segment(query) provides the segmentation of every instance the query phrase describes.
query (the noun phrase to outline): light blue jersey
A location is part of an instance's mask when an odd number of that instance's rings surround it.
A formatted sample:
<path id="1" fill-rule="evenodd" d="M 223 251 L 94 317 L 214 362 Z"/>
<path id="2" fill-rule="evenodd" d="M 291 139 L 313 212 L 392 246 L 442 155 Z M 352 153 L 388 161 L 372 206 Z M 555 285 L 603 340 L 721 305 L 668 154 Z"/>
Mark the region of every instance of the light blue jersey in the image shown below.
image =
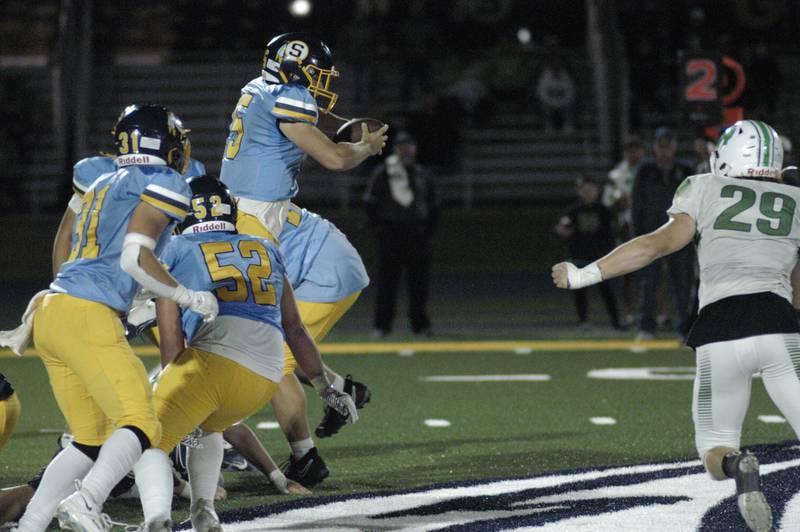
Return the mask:
<path id="1" fill-rule="evenodd" d="M 111 172 L 115 172 L 118 168 L 114 157 L 108 156 L 93 156 L 81 160 L 73 166 L 73 189 L 78 195 L 83 195 L 100 175 Z M 205 168 L 202 162 L 195 159 L 190 159 L 189 167 L 184 177 L 187 178 L 205 174 Z"/>
<path id="2" fill-rule="evenodd" d="M 96 178 L 83 195 L 81 209 L 76 219 L 72 239 L 71 253 L 50 286 L 51 290 L 102 303 L 122 312 L 128 312 L 138 285 L 135 280 L 121 268 L 120 263 L 123 242 L 131 216 L 140 202 L 146 202 L 170 217 L 172 221 L 158 240 L 155 250 L 157 256 L 166 243 L 175 224 L 183 220 L 190 207 L 191 190 L 178 172 L 166 166 L 143 165 L 139 166 L 126 166 Z"/>
<path id="3" fill-rule="evenodd" d="M 162 262 L 167 266 L 171 274 L 183 285 L 193 290 L 214 291 L 219 303 L 219 316 L 233 316 L 268 324 L 282 331 L 280 307 L 285 271 L 283 259 L 275 246 L 266 240 L 257 237 L 228 232 L 211 232 L 173 236 L 161 257 Z M 202 316 L 184 308 L 182 315 L 184 333 L 190 343 L 195 333 L 202 324 Z"/>
<path id="4" fill-rule="evenodd" d="M 297 178 L 305 153 L 283 134 L 278 127 L 281 121 L 294 122 L 305 122 L 316 126 L 318 118 L 317 104 L 308 91 L 300 84 L 268 84 L 260 77 L 248 83 L 242 90 L 242 95 L 232 115 L 232 121 L 222 162 L 220 179 L 228 186 L 234 195 L 252 200 L 270 202 L 284 200 L 295 196 L 298 191 Z"/>
<path id="5" fill-rule="evenodd" d="M 369 283 L 369 278 L 363 263 L 357 251 L 338 228 L 333 223 L 310 211 L 291 204 L 286 222 L 279 238 L 282 253 L 286 262 L 287 276 L 293 286 L 295 297 L 298 301 L 329 303 L 339 301 L 352 294 L 364 289 Z"/>

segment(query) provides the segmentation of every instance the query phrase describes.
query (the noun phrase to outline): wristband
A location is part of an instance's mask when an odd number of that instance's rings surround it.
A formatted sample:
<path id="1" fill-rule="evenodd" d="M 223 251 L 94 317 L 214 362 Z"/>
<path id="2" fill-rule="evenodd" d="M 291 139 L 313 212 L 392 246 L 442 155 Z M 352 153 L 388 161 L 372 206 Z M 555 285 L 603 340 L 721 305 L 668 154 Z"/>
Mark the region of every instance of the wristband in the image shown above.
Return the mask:
<path id="1" fill-rule="evenodd" d="M 269 473 L 269 477 L 271 481 L 275 486 L 280 488 L 284 490 L 288 482 L 285 476 L 280 469 L 276 469 Z"/>
<path id="2" fill-rule="evenodd" d="M 193 291 L 178 283 L 178 286 L 174 288 L 174 292 L 171 299 L 176 302 L 179 306 L 186 307 L 190 305 L 194 296 Z"/>
<path id="3" fill-rule="evenodd" d="M 570 289 L 579 289 L 602 282 L 602 274 L 596 262 L 594 262 L 583 268 L 578 268 L 571 264 L 567 263 L 567 274 Z"/>

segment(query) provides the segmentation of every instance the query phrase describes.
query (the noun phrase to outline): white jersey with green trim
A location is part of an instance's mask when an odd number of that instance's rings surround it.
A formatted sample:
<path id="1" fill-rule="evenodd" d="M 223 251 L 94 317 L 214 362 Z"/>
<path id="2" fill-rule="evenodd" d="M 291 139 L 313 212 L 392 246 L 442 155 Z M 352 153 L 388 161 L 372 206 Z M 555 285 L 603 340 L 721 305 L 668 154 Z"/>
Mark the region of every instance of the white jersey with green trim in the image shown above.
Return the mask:
<path id="1" fill-rule="evenodd" d="M 699 236 L 698 253 L 700 273 L 699 308 L 727 297 L 764 292 L 772 292 L 788 300 L 792 301 L 791 272 L 797 261 L 800 242 L 800 213 L 797 208 L 800 189 L 782 183 L 739 178 L 720 177 L 709 173 L 687 177 L 678 188 L 668 214 L 686 213 L 695 220 Z"/>

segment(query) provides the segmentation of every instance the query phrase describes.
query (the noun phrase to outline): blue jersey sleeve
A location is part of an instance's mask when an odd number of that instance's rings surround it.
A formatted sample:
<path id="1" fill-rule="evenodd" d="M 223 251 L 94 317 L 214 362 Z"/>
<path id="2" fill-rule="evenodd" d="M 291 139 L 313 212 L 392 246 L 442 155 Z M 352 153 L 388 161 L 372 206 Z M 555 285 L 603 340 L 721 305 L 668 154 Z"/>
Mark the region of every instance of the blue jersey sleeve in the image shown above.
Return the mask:
<path id="1" fill-rule="evenodd" d="M 183 177 L 174 170 L 164 169 L 164 171 L 158 172 L 150 181 L 141 194 L 140 199 L 156 208 L 171 218 L 180 222 L 185 218 L 190 208 L 191 190 Z"/>
<path id="2" fill-rule="evenodd" d="M 113 158 L 102 156 L 96 156 L 94 157 L 84 158 L 73 166 L 73 179 L 72 183 L 74 192 L 81 196 L 85 193 L 98 177 L 109 172 L 113 172 L 117 170 L 116 164 Z"/>
<path id="3" fill-rule="evenodd" d="M 188 178 L 197 176 L 206 175 L 206 169 L 204 164 L 198 160 L 190 157 L 190 161 L 188 169 L 184 177 L 188 179 Z"/>
<path id="4" fill-rule="evenodd" d="M 272 108 L 270 112 L 278 121 L 303 122 L 316 125 L 318 118 L 318 111 L 316 102 L 309 92 L 302 85 L 293 84 L 284 85 L 277 91 L 275 100 Z"/>

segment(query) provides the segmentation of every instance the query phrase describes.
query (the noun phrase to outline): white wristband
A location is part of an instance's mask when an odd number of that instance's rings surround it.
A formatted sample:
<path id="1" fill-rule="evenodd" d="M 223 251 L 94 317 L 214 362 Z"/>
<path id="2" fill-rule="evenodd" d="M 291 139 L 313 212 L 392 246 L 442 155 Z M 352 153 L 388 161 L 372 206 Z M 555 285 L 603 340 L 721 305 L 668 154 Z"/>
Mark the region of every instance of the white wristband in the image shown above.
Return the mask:
<path id="1" fill-rule="evenodd" d="M 583 268 L 578 268 L 571 263 L 567 263 L 567 271 L 569 286 L 570 289 L 579 289 L 602 282 L 602 274 L 596 262 L 594 262 Z"/>
<path id="2" fill-rule="evenodd" d="M 286 491 L 288 482 L 287 479 L 280 469 L 276 469 L 269 473 L 269 477 L 274 486 L 284 493 Z"/>

